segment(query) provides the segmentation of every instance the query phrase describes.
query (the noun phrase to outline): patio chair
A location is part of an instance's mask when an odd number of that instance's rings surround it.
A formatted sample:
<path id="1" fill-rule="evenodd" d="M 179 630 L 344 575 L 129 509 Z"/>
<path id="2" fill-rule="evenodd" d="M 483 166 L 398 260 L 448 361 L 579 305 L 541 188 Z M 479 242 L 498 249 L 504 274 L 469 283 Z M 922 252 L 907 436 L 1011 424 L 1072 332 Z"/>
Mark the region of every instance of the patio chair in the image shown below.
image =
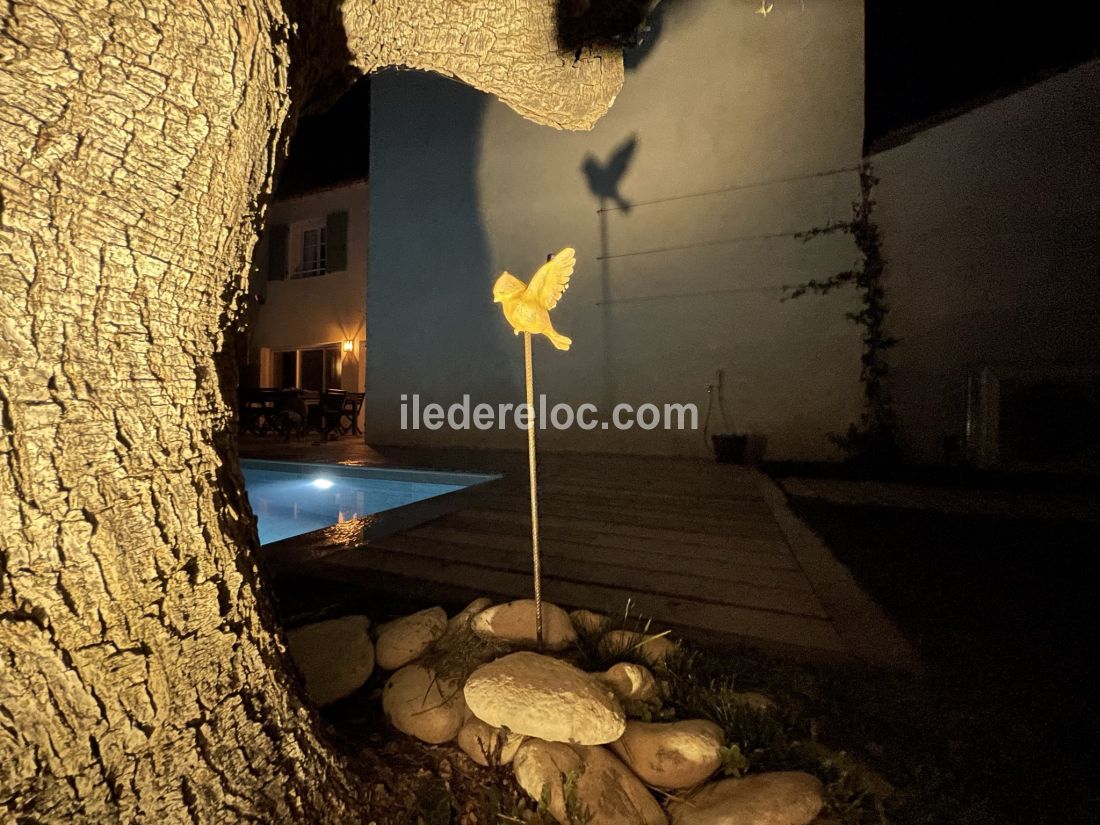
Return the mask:
<path id="1" fill-rule="evenodd" d="M 340 431 L 343 436 L 349 433 L 358 436 L 361 432 L 358 426 L 358 416 L 365 397 L 365 393 L 352 392 L 347 392 L 341 412 L 340 425 Z"/>
<path id="2" fill-rule="evenodd" d="M 323 439 L 327 440 L 334 435 L 338 438 L 341 433 L 340 421 L 347 393 L 343 391 L 328 390 L 321 393 L 319 403 L 314 409 L 314 416 L 310 427 L 317 429 Z"/>
<path id="3" fill-rule="evenodd" d="M 308 430 L 308 410 L 300 390 L 293 389 L 279 391 L 276 395 L 274 405 L 274 410 L 271 416 L 271 429 L 282 436 L 287 442 L 293 434 L 300 439 Z"/>
<path id="4" fill-rule="evenodd" d="M 239 430 L 242 434 L 249 433 L 259 436 L 265 434 L 269 426 L 266 404 L 261 390 L 254 388 L 242 388 L 239 392 Z"/>

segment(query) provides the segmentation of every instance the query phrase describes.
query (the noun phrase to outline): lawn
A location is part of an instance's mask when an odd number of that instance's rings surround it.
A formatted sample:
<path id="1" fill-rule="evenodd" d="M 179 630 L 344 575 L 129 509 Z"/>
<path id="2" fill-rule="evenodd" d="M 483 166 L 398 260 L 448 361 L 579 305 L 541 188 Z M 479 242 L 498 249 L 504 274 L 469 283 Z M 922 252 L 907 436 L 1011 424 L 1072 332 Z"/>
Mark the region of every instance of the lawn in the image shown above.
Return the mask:
<path id="1" fill-rule="evenodd" d="M 942 819 L 930 818 L 910 809 L 903 821 L 1038 824 L 1095 822 L 1100 801 L 1096 767 L 1100 756 L 1100 715 L 1093 675 L 1097 653 L 1095 584 L 1099 570 L 1100 530 L 1094 525 L 1028 519 L 946 515 L 934 512 L 846 506 L 795 498 L 794 510 L 815 530 L 914 643 L 929 667 L 924 683 L 896 696 L 874 692 L 865 699 L 874 706 L 869 721 L 897 728 L 878 733 L 891 763 L 912 775 L 917 796 L 941 794 Z M 958 807 L 953 818 L 946 800 Z"/>

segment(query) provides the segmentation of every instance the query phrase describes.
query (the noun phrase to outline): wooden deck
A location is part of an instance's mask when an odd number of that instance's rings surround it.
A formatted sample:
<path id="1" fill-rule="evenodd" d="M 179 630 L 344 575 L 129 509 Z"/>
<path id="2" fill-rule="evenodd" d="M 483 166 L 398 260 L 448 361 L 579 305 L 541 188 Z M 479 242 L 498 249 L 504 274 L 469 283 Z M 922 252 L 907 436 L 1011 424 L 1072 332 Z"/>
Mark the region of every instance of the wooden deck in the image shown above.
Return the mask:
<path id="1" fill-rule="evenodd" d="M 755 469 L 685 459 L 559 454 L 541 457 L 539 470 L 544 599 L 562 605 L 622 614 L 630 600 L 632 614 L 647 617 L 686 636 L 734 637 L 799 655 L 854 658 L 889 667 L 912 669 L 918 665 L 910 646 L 814 535 L 793 516 L 780 489 Z M 429 467 L 503 473 L 502 480 L 465 494 L 461 508 L 413 527 L 351 546 L 336 544 L 291 558 L 298 572 L 451 603 L 481 595 L 503 598 L 530 597 L 532 585 L 526 455 L 504 451 L 376 450 L 350 441 L 318 445 L 244 443 L 243 454 L 258 457 Z"/>

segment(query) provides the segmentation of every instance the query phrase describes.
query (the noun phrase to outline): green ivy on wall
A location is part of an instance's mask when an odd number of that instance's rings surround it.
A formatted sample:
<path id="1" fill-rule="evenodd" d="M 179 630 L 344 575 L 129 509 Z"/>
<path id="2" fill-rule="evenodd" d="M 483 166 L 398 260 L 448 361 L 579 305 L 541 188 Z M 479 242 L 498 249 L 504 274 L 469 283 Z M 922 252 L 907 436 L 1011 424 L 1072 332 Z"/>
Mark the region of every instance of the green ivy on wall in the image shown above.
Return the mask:
<path id="1" fill-rule="evenodd" d="M 863 348 L 860 378 L 863 388 L 863 410 L 857 423 L 852 423 L 845 434 L 833 434 L 831 438 L 853 462 L 878 466 L 894 464 L 900 460 L 896 417 L 887 382 L 889 371 L 887 351 L 899 342 L 886 331 L 888 309 L 883 286 L 884 265 L 879 228 L 873 219 L 873 191 L 878 181 L 869 162 L 860 166 L 860 198 L 852 203 L 852 220 L 833 222 L 795 235 L 806 242 L 821 236 L 842 233 L 850 234 L 861 254 L 854 267 L 822 280 L 810 280 L 797 285 L 784 287 L 784 301 L 810 293 L 825 295 L 839 288 L 853 284 L 859 293 L 860 309 L 845 316 L 861 327 Z"/>

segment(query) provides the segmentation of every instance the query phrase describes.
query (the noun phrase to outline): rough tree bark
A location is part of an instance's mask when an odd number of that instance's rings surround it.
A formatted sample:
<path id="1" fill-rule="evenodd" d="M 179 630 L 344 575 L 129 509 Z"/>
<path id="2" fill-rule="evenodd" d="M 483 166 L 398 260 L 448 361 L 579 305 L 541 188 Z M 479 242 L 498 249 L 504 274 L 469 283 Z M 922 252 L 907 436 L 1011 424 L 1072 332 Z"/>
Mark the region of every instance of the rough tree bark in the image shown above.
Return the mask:
<path id="1" fill-rule="evenodd" d="M 621 61 L 614 53 L 560 54 L 554 46 L 552 0 L 354 0 L 282 6 L 274 0 L 8 1 L 0 30 L 0 573 L 0 819 L 31 822 L 356 822 L 361 780 L 324 746 L 313 713 L 302 703 L 257 575 L 255 525 L 244 496 L 232 433 L 231 404 L 214 361 L 235 314 L 276 163 L 297 108 L 352 65 L 361 72 L 396 64 L 440 71 L 497 95 L 530 119 L 565 128 L 588 128 L 610 104 L 622 81 Z"/>

